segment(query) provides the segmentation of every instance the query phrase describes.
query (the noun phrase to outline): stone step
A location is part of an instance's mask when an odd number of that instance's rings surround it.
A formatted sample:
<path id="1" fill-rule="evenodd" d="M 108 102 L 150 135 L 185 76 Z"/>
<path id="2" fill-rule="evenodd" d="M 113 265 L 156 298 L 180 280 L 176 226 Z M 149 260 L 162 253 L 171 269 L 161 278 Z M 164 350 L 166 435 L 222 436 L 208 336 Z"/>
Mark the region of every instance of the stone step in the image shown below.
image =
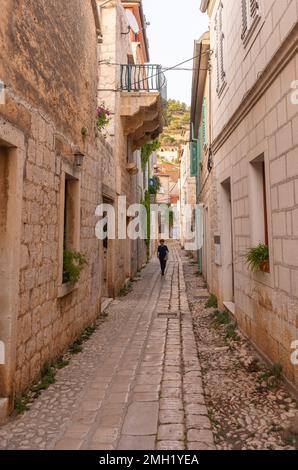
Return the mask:
<path id="1" fill-rule="evenodd" d="M 7 398 L 0 398 L 0 424 L 4 422 L 7 418 L 8 417 L 9 405 L 9 399 Z"/>
<path id="2" fill-rule="evenodd" d="M 235 315 L 235 303 L 234 303 L 230 301 L 226 301 L 222 303 L 224 304 L 224 305 L 227 310 L 233 315 Z"/>
<path id="3" fill-rule="evenodd" d="M 101 314 L 102 314 L 106 311 L 109 306 L 113 301 L 115 299 L 111 298 L 108 298 L 104 297 L 103 299 L 102 297 L 101 308 Z"/>

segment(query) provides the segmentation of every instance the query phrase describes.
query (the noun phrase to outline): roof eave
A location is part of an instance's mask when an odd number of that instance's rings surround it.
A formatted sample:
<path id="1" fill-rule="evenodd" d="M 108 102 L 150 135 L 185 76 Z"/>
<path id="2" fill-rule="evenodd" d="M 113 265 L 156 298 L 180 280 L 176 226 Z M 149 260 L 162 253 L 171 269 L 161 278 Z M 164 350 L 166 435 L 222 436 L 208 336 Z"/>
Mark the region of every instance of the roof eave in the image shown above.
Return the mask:
<path id="1" fill-rule="evenodd" d="M 203 13 L 205 13 L 207 11 L 210 1 L 211 0 L 201 0 L 201 4 L 200 8 Z"/>
<path id="2" fill-rule="evenodd" d="M 195 134 L 197 134 L 198 127 L 200 120 L 201 108 L 205 83 L 207 76 L 207 72 L 209 59 L 210 43 L 210 33 L 206 31 L 199 40 L 195 41 L 194 54 L 194 68 L 192 86 L 191 114 L 191 122 L 193 123 Z M 191 138 L 194 138 L 193 134 Z"/>

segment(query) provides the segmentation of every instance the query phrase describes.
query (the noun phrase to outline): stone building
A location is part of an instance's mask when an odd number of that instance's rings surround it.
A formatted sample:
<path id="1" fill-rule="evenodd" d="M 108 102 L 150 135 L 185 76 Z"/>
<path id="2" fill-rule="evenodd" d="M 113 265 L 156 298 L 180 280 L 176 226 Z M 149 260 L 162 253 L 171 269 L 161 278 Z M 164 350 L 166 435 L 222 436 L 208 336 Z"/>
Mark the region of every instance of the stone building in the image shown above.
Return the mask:
<path id="1" fill-rule="evenodd" d="M 54 2 L 36 1 L 26 5 L 13 0 L 1 4 L 0 33 L 1 56 L 0 67 L 1 98 L 0 105 L 0 382 L 0 419 L 13 409 L 14 397 L 22 394 L 37 379 L 44 364 L 56 360 L 79 335 L 84 328 L 92 324 L 101 311 L 102 295 L 115 296 L 127 277 L 132 277 L 145 260 L 144 241 L 117 240 L 102 242 L 96 236 L 95 228 L 98 221 L 97 207 L 102 202 L 113 202 L 118 210 L 116 196 L 127 195 L 127 205 L 142 200 L 144 188 L 135 177 L 140 167 L 140 149 L 143 144 L 157 137 L 162 128 L 161 72 L 153 87 L 148 87 L 148 78 L 160 69 L 141 66 L 149 60 L 142 1 L 106 2 L 77 0 Z M 106 136 L 96 128 L 97 107 L 104 100 L 113 114 Z M 86 260 L 79 277 L 73 279 L 74 272 L 69 263 L 78 254 Z M 124 226 L 131 221 L 124 211 Z M 138 79 L 130 74 L 139 72 Z"/>
<path id="2" fill-rule="evenodd" d="M 298 64 L 298 0 L 255 1 L 201 0 L 201 10 L 208 13 L 210 20 L 211 77 L 210 124 L 211 132 L 209 138 L 211 170 L 209 187 L 215 186 L 216 192 L 208 198 L 201 187 L 202 200 L 209 201 L 209 221 L 207 225 L 207 258 L 210 264 L 209 286 L 218 297 L 221 307 L 226 306 L 235 316 L 244 333 L 249 337 L 264 356 L 274 363 L 280 363 L 288 380 L 297 387 L 298 383 L 298 368 L 291 362 L 292 344 L 298 337 L 298 232 L 297 228 L 298 212 L 298 113 L 297 94 Z M 244 260 L 246 252 L 260 244 L 269 248 L 269 265 L 260 265 L 258 272 L 252 272 Z M 206 170 L 204 160 L 200 178 Z"/>
<path id="3" fill-rule="evenodd" d="M 190 205 L 192 213 L 194 209 L 196 204 L 196 180 L 195 176 L 191 172 L 191 159 L 190 148 L 189 141 L 190 135 L 189 131 L 186 135 L 186 139 L 187 141 L 182 150 L 182 154 L 180 162 L 180 168 L 179 189 L 180 193 L 179 198 L 179 212 L 180 234 L 180 242 L 182 247 L 186 246 L 185 245 L 185 237 L 188 229 L 186 225 L 188 223 L 186 211 L 186 205 Z"/>
<path id="4" fill-rule="evenodd" d="M 103 40 L 100 46 L 99 77 L 99 104 L 103 102 L 113 114 L 108 129 L 107 142 L 113 149 L 113 155 L 107 160 L 103 160 L 103 196 L 105 202 L 112 204 L 117 214 L 119 209 L 118 200 L 119 196 L 126 196 L 127 209 L 130 204 L 142 202 L 149 182 L 141 176 L 141 160 L 140 149 L 144 144 L 157 138 L 163 129 L 162 91 L 165 87 L 165 80 L 158 65 L 149 65 L 149 53 L 146 32 L 147 26 L 141 0 L 127 1 L 114 0 L 109 2 L 98 1 L 103 35 Z M 103 296 L 112 298 L 128 279 L 132 278 L 146 261 L 146 246 L 144 240 L 108 240 L 105 250 L 105 260 L 103 272 Z M 127 214 L 126 225 L 131 219 Z"/>
<path id="5" fill-rule="evenodd" d="M 99 18 L 95 1 L 82 2 L 78 0 L 53 2 L 35 1 L 29 3 L 10 0 L 1 3 L 0 32 L 1 57 L 0 64 L 0 78 L 5 86 L 5 103 L 0 105 L 0 340 L 5 349 L 4 364 L 0 365 L 0 416 L 4 416 L 13 406 L 14 397 L 24 391 L 38 376 L 43 365 L 59 357 L 86 326 L 92 323 L 100 311 L 101 291 L 101 243 L 95 236 L 95 208 L 101 201 L 101 160 L 110 158 L 110 147 L 96 131 L 97 79 L 97 46 L 101 35 Z M 79 252 L 85 256 L 87 262 L 77 283 L 68 283 L 63 266 L 63 255 L 66 249 Z M 89 136 L 85 140 L 81 128 L 88 128 Z"/>
<path id="6" fill-rule="evenodd" d="M 209 289 L 213 290 L 216 276 L 212 275 L 213 266 L 211 262 L 212 248 L 210 241 L 212 239 L 214 228 L 212 224 L 216 219 L 216 195 L 214 175 L 212 171 L 212 160 L 210 150 L 210 144 L 212 131 L 211 127 L 210 110 L 210 72 L 209 68 L 210 48 L 210 34 L 208 32 L 203 34 L 201 38 L 195 41 L 194 48 L 194 69 L 192 85 L 191 124 L 191 136 L 190 151 L 191 155 L 190 168 L 190 175 L 196 178 L 196 202 L 200 208 L 200 218 L 197 222 L 203 236 L 202 240 L 203 244 L 197 253 L 197 257 L 199 271 L 203 274 Z"/>

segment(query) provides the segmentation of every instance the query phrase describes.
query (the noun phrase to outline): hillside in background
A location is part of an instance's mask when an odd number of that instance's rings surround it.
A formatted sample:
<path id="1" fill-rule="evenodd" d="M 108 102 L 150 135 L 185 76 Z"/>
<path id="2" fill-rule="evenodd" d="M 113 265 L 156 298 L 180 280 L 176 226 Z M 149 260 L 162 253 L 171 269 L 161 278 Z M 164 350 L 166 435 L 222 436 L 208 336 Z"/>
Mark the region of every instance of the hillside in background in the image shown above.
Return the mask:
<path id="1" fill-rule="evenodd" d="M 170 146 L 168 145 L 178 146 L 184 143 L 184 138 L 185 132 L 189 130 L 190 116 L 190 108 L 186 104 L 176 100 L 170 99 L 167 102 L 167 125 L 164 129 L 163 133 L 160 138 L 161 144 L 163 146 Z"/>

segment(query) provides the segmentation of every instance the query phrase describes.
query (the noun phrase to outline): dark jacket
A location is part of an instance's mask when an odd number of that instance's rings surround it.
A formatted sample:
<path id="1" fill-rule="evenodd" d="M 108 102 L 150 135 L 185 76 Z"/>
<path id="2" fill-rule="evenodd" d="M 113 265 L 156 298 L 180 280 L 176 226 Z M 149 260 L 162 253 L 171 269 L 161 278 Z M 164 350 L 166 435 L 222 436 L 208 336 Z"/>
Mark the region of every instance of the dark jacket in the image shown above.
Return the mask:
<path id="1" fill-rule="evenodd" d="M 160 260 L 164 260 L 169 252 L 169 251 L 166 245 L 161 246 L 161 244 L 158 248 L 158 256 Z"/>

